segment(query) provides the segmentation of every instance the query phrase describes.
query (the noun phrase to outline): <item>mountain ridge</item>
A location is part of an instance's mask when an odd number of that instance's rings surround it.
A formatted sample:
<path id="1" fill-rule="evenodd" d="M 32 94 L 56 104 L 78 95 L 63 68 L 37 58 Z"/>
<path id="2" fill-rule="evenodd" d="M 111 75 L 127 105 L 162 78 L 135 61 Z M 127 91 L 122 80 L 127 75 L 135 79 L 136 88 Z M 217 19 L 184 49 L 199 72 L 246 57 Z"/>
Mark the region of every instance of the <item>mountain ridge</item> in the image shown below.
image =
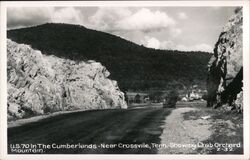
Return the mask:
<path id="1" fill-rule="evenodd" d="M 32 46 L 32 48 L 39 49 L 45 54 L 66 58 L 77 61 L 88 60 L 95 60 L 102 63 L 111 73 L 111 79 L 117 80 L 119 85 L 122 90 L 126 90 L 130 89 L 135 90 L 148 90 L 154 88 L 161 89 L 165 89 L 171 84 L 182 84 L 187 87 L 193 84 L 197 84 L 201 86 L 205 86 L 206 76 L 207 63 L 211 55 L 206 52 L 188 52 L 172 50 L 162 50 L 147 48 L 124 39 L 118 36 L 103 32 L 94 30 L 78 25 L 47 23 L 41 25 L 25 28 L 10 30 L 7 33 L 7 37 L 18 43 L 24 43 Z"/>

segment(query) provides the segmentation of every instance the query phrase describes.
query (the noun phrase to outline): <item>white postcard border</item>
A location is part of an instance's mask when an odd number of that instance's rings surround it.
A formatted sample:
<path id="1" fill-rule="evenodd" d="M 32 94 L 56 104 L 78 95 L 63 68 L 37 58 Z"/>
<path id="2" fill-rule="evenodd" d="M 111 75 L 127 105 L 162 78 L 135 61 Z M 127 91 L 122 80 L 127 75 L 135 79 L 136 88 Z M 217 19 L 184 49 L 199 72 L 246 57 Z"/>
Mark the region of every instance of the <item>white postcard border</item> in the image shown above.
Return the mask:
<path id="1" fill-rule="evenodd" d="M 56 160 L 67 160 L 72 159 L 76 160 L 81 159 L 86 159 L 90 160 L 99 159 L 107 160 L 114 159 L 132 159 L 137 160 L 142 159 L 146 160 L 153 159 L 161 160 L 170 159 L 180 160 L 189 159 L 201 159 L 206 160 L 210 159 L 217 160 L 225 159 L 228 160 L 249 159 L 249 118 L 250 112 L 249 107 L 250 101 L 249 97 L 250 93 L 250 87 L 249 83 L 250 77 L 250 66 L 249 62 L 250 58 L 249 53 L 249 1 L 245 0 L 243 1 L 21 1 L 0 2 L 1 8 L 0 18 L 1 22 L 0 43 L 0 55 L 1 53 L 0 62 L 0 122 L 0 159 L 31 160 L 47 160 L 51 159 Z M 6 37 L 7 24 L 6 7 L 34 7 L 38 7 L 67 6 L 84 6 L 88 7 L 93 6 L 111 6 L 115 7 L 122 6 L 166 6 L 170 7 L 179 6 L 187 7 L 196 6 L 243 6 L 243 45 L 244 87 L 243 89 L 244 99 L 244 155 L 164 155 L 150 154 L 138 155 L 134 154 L 118 155 L 109 155 L 105 154 L 91 155 L 90 154 L 66 155 L 59 154 L 51 155 L 46 154 L 44 155 L 11 155 L 7 154 L 7 85 L 7 70 Z"/>

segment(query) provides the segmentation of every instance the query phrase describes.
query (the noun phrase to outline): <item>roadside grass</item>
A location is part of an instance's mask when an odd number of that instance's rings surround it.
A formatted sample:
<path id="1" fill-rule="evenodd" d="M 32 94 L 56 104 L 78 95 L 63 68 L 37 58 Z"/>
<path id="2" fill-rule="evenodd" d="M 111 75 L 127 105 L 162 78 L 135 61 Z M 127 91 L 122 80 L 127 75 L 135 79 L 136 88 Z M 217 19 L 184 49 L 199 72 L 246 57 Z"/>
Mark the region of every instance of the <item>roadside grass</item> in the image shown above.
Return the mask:
<path id="1" fill-rule="evenodd" d="M 196 108 L 206 108 L 206 101 L 202 101 L 198 100 L 196 101 L 186 102 L 178 101 L 176 105 L 177 108 L 185 107 Z"/>

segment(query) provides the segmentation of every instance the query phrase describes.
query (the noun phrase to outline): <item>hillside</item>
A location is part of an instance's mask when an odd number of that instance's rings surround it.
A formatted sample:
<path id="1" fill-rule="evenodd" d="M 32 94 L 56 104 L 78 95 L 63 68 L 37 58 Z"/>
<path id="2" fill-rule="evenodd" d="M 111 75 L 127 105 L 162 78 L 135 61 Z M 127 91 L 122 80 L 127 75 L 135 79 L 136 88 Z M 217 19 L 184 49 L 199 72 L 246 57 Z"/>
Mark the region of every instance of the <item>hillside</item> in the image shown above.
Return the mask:
<path id="1" fill-rule="evenodd" d="M 203 52 L 184 52 L 169 50 L 157 50 L 144 47 L 128 41 L 117 36 L 102 32 L 89 29 L 82 26 L 65 24 L 43 24 L 43 25 L 32 27 L 12 30 L 8 30 L 7 37 L 18 43 L 30 44 L 33 48 L 41 50 L 45 54 L 52 55 L 77 61 L 88 60 L 95 60 L 102 63 L 111 73 L 110 78 L 118 81 L 119 86 L 122 90 L 126 90 L 130 89 L 135 90 L 162 89 L 160 90 L 166 89 L 169 84 L 175 84 L 181 87 L 196 84 L 205 88 L 207 66 L 210 56 L 210 54 Z"/>

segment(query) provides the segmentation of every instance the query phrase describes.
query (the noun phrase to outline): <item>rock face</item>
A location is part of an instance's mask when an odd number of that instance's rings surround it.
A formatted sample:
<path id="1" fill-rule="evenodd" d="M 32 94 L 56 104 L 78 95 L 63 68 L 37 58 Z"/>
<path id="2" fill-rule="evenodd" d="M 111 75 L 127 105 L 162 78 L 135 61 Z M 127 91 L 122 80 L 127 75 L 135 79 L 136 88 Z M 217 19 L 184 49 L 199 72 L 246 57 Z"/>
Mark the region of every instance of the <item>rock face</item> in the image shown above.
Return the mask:
<path id="1" fill-rule="evenodd" d="M 214 55 L 212 56 L 208 65 L 208 72 L 207 87 L 208 93 L 207 106 L 217 108 L 224 104 L 235 107 L 240 107 L 235 102 L 239 103 L 240 100 L 242 104 L 242 90 L 243 82 L 242 84 L 243 74 L 243 64 L 242 59 L 243 55 L 242 44 L 243 46 L 242 40 L 243 42 L 242 35 L 242 24 L 243 20 L 242 13 L 242 8 L 235 9 L 235 15 L 231 17 L 231 18 L 227 24 L 223 29 L 215 46 L 214 51 Z"/>
<path id="2" fill-rule="evenodd" d="M 59 111 L 70 110 L 80 110 L 118 108 L 127 108 L 123 93 L 119 89 L 116 81 L 108 79 L 109 73 L 104 66 L 97 62 L 93 61 L 83 62 L 77 62 L 52 56 L 43 55 L 39 50 L 33 50 L 30 46 L 22 44 L 18 44 L 8 39 L 7 44 L 8 66 L 7 78 L 8 82 L 8 120 L 19 118 L 22 118 L 41 114 L 45 114 Z"/>

